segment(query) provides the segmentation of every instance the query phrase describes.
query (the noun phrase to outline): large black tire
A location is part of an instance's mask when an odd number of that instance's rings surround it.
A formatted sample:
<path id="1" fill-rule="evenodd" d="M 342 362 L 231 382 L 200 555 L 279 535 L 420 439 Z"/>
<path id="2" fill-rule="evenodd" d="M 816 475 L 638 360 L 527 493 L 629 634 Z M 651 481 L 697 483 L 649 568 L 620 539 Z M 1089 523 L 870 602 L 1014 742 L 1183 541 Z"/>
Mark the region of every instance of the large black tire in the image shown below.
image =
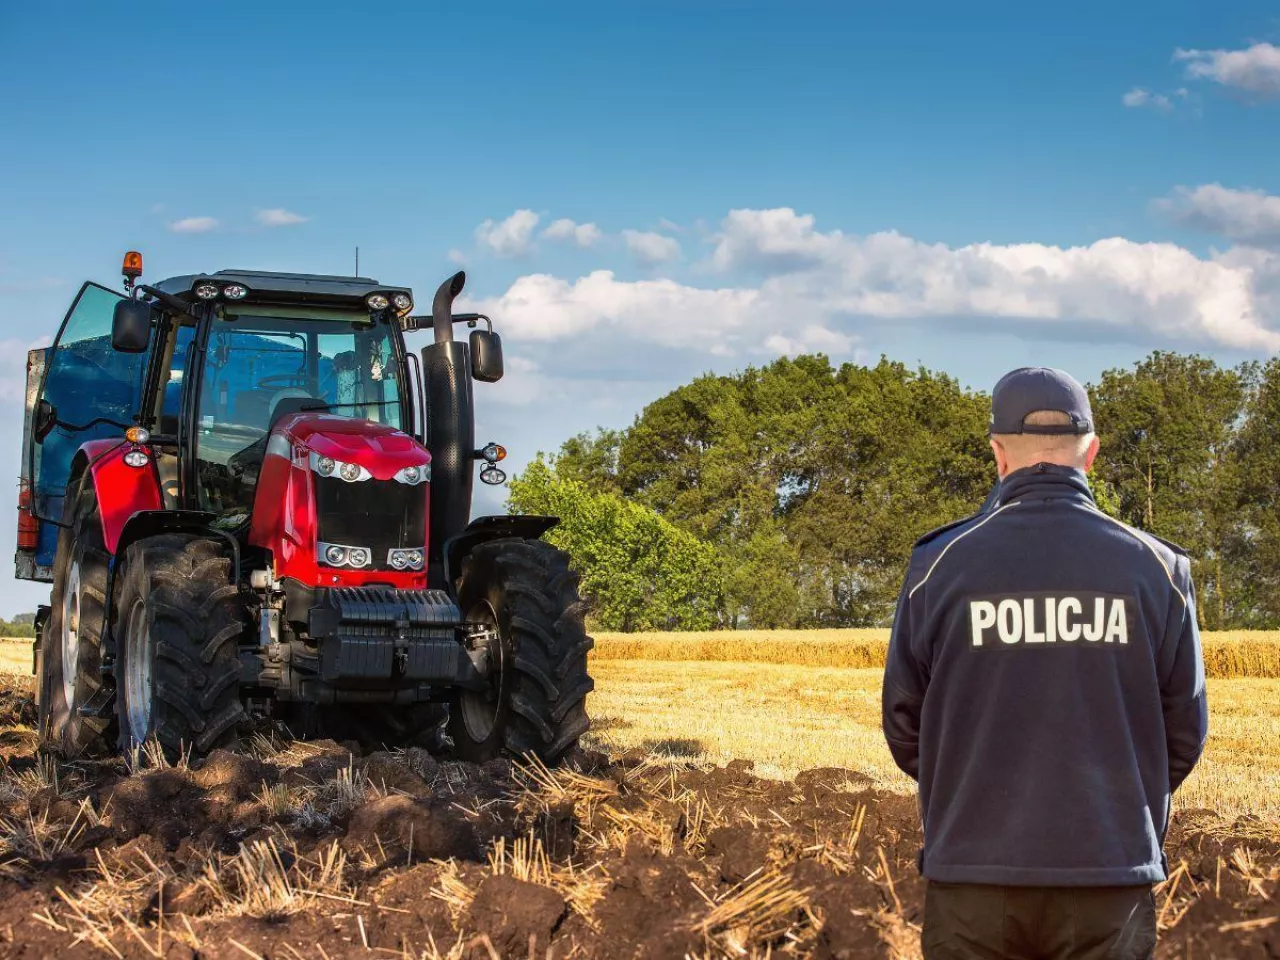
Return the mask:
<path id="1" fill-rule="evenodd" d="M 338 704 L 309 707 L 311 722 L 303 724 L 304 736 L 329 738 L 340 742 L 354 739 L 366 751 L 411 747 L 418 747 L 434 753 L 442 750 L 448 709 L 443 703 L 422 702 L 404 706 L 385 704 Z"/>
<path id="2" fill-rule="evenodd" d="M 468 622 L 490 622 L 498 634 L 490 655 L 490 689 L 484 694 L 458 689 L 450 702 L 449 732 L 459 758 L 481 762 L 505 754 L 516 756 L 531 754 L 552 765 L 574 746 L 590 725 L 584 702 L 594 685 L 587 671 L 587 654 L 594 644 L 583 628 L 583 606 L 578 593 L 579 576 L 572 571 L 566 554 L 543 541 L 507 538 L 478 545 L 464 560 L 457 590 L 461 612 Z"/>
<path id="3" fill-rule="evenodd" d="M 66 758 L 110 752 L 114 741 L 114 718 L 109 711 L 105 717 L 84 715 L 81 710 L 102 687 L 102 639 L 104 632 L 109 556 L 105 549 L 95 487 L 87 474 L 69 484 L 54 565 L 50 615 L 38 639 L 38 729 L 43 745 Z"/>
<path id="4" fill-rule="evenodd" d="M 230 562 L 222 553 L 222 542 L 194 535 L 166 534 L 141 539 L 128 547 L 119 576 L 116 640 L 119 653 L 117 704 L 121 747 L 126 751 L 154 737 L 171 759 L 184 753 L 200 755 L 217 747 L 234 746 L 245 714 L 239 694 L 240 666 L 237 649 L 248 625 L 238 586 L 230 581 Z"/>

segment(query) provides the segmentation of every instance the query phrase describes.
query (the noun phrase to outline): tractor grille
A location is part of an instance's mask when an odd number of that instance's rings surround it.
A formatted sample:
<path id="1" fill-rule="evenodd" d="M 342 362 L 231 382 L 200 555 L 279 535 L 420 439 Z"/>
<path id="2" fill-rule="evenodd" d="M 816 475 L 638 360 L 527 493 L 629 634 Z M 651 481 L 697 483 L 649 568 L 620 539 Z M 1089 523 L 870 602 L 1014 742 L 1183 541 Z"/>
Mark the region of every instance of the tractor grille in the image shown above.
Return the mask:
<path id="1" fill-rule="evenodd" d="M 316 503 L 320 540 L 327 543 L 368 547 L 372 554 L 371 568 L 387 569 L 387 552 L 395 548 L 424 548 L 426 541 L 427 500 L 429 484 L 412 486 L 392 480 L 383 481 L 372 479 L 361 482 L 349 483 L 338 478 L 316 476 L 315 481 Z"/>

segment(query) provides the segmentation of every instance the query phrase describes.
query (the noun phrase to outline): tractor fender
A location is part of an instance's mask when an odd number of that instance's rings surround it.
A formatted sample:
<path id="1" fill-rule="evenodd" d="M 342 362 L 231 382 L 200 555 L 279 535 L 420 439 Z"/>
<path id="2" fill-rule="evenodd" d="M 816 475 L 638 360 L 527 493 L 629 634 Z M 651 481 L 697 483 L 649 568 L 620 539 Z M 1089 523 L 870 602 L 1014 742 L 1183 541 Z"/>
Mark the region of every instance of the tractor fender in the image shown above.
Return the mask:
<path id="1" fill-rule="evenodd" d="M 531 515 L 504 515 L 481 517 L 471 521 L 463 531 L 447 539 L 444 544 L 444 575 L 450 594 L 454 593 L 454 584 L 464 557 L 480 544 L 497 539 L 508 538 L 537 539 L 560 523 L 557 517 Z"/>
<path id="2" fill-rule="evenodd" d="M 122 458 L 135 446 L 121 439 L 108 438 L 89 441 L 81 446 L 73 459 L 68 490 L 87 472 L 94 486 L 102 525 L 105 549 L 113 556 L 119 552 L 121 535 L 132 518 L 141 511 L 158 511 L 164 506 L 160 483 L 153 456 L 149 455 L 147 465 L 140 467 L 129 466 Z"/>
<path id="3" fill-rule="evenodd" d="M 209 536 L 224 536 L 212 527 L 217 515 L 209 512 L 190 510 L 174 510 L 161 508 L 137 511 L 129 518 L 119 536 L 116 555 L 121 556 L 133 542 L 151 536 L 164 533 L 188 533 Z"/>

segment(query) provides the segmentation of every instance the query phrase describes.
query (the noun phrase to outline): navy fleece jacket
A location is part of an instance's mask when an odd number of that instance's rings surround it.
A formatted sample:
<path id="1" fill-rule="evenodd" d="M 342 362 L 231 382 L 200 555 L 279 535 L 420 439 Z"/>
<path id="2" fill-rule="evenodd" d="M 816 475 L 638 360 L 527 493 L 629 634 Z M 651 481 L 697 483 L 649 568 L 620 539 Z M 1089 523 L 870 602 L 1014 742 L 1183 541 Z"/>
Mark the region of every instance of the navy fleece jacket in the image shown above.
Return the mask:
<path id="1" fill-rule="evenodd" d="M 925 840 L 919 867 L 927 878 L 945 882 L 1048 886 L 1092 886 L 1154 883 L 1167 877 L 1162 849 L 1172 794 L 1198 761 L 1207 732 L 1207 702 L 1189 561 L 1180 549 L 1110 518 L 1097 510 L 1082 471 L 1044 464 L 1011 473 L 1001 484 L 998 499 L 979 514 L 918 540 L 897 607 L 884 681 L 882 725 L 896 764 L 918 781 Z"/>

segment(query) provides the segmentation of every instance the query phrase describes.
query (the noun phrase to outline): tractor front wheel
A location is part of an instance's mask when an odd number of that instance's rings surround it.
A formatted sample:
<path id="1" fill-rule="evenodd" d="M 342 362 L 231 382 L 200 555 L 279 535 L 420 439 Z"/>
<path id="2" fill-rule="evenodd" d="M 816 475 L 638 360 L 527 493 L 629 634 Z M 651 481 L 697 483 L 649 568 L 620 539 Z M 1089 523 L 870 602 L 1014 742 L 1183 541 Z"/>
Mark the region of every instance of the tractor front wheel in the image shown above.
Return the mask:
<path id="1" fill-rule="evenodd" d="M 119 577 L 117 642 L 121 652 L 117 698 L 121 748 L 131 750 L 154 736 L 170 760 L 186 752 L 204 754 L 215 747 L 233 745 L 245 713 L 239 695 L 240 666 L 237 649 L 247 624 L 237 585 L 230 581 L 230 561 L 222 555 L 219 541 L 193 535 L 165 534 L 141 539 L 128 547 Z"/>
<path id="2" fill-rule="evenodd" d="M 594 642 L 585 632 L 577 575 L 572 571 L 566 554 L 543 541 L 505 538 L 478 545 L 464 560 L 456 594 L 465 620 L 474 626 L 471 651 L 488 683 L 485 691 L 456 690 L 450 704 L 449 731 L 459 758 L 482 762 L 500 755 L 534 755 L 552 765 L 574 746 L 590 726 L 584 702 L 594 685 L 587 672 L 587 655 Z"/>
<path id="3" fill-rule="evenodd" d="M 109 709 L 99 715 L 92 703 L 105 702 L 99 694 L 103 683 L 101 643 L 105 624 L 105 607 L 109 558 L 104 545 L 96 492 L 90 478 L 85 474 L 68 492 L 55 560 L 50 613 L 38 639 L 38 730 L 44 746 L 68 758 L 109 751 L 113 734 Z"/>

